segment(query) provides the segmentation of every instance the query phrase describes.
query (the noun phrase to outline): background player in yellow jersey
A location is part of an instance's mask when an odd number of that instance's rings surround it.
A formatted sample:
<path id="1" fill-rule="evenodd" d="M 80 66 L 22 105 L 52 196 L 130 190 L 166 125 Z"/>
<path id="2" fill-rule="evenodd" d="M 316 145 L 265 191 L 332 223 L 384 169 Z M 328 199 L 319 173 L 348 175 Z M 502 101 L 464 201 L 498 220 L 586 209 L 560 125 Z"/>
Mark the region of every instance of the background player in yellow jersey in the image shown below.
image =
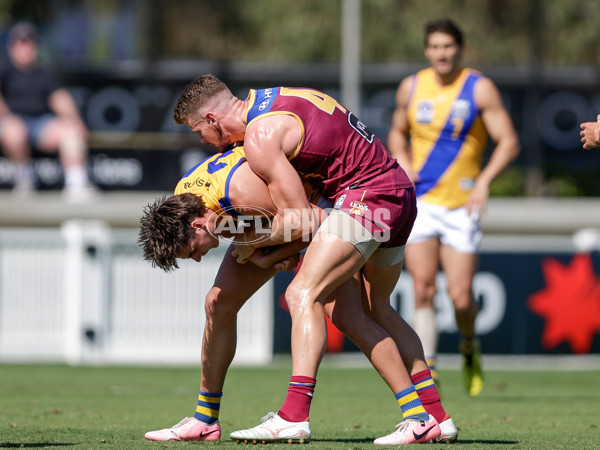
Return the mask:
<path id="1" fill-rule="evenodd" d="M 439 19 L 425 25 L 425 55 L 432 66 L 402 80 L 396 92 L 396 108 L 388 138 L 388 149 L 405 170 L 415 185 L 418 198 L 418 215 L 406 247 L 406 266 L 414 279 L 415 297 L 414 327 L 420 337 L 433 374 L 435 370 L 438 335 L 433 301 L 436 290 L 436 277 L 440 263 L 446 275 L 449 294 L 454 304 L 457 325 L 462 337 L 460 348 L 463 355 L 466 389 L 470 395 L 479 395 L 483 385 L 474 325 L 478 309 L 471 292 L 481 234 L 479 216 L 485 209 L 491 181 L 518 155 L 519 145 L 513 125 L 494 83 L 477 71 L 460 66 L 464 47 L 462 32 L 450 19 Z M 488 162 L 482 170 L 482 157 L 489 135 L 496 145 Z"/>

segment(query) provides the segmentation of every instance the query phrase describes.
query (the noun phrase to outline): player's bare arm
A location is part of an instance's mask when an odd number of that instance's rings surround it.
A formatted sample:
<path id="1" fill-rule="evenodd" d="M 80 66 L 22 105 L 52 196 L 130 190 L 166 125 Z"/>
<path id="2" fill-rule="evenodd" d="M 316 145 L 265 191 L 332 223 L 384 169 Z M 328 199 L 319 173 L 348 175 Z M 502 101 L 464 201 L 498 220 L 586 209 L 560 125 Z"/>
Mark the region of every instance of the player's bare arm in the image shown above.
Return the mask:
<path id="1" fill-rule="evenodd" d="M 303 185 L 297 173 L 286 157 L 297 150 L 301 137 L 300 126 L 292 116 L 284 115 L 275 115 L 260 119 L 249 127 L 246 133 L 244 145 L 247 160 L 252 170 L 267 183 L 269 193 L 277 211 L 274 220 L 279 226 L 273 230 L 271 236 L 258 246 L 274 245 L 301 238 L 304 234 L 311 232 L 314 226 L 312 208 L 306 197 Z"/>
<path id="2" fill-rule="evenodd" d="M 588 150 L 589 149 L 595 148 L 600 146 L 600 114 L 597 114 L 597 122 L 590 122 L 582 123 L 580 127 L 582 131 L 580 132 L 581 140 L 584 149 Z"/>
<path id="3" fill-rule="evenodd" d="M 239 214 L 255 215 L 258 207 L 265 215 L 273 216 L 276 214 L 276 209 L 270 196 L 268 188 L 264 181 L 255 174 L 247 163 L 242 163 L 235 172 L 230 183 L 229 198 L 232 205 Z M 308 246 L 310 240 L 300 239 L 289 243 L 260 248 L 250 256 L 249 261 L 262 268 L 270 268 L 275 266 L 279 270 L 291 270 L 298 262 L 298 258 L 294 258 L 299 252 Z M 253 230 L 248 230 L 244 238 L 254 242 L 257 238 Z"/>
<path id="4" fill-rule="evenodd" d="M 310 243 L 312 235 L 308 234 L 292 242 L 265 247 L 257 248 L 248 260 L 261 268 L 268 268 L 273 267 L 281 271 L 287 271 L 293 269 L 299 262 L 299 253 L 307 247 Z M 311 205 L 320 225 L 327 216 L 327 212 L 318 206 Z"/>
<path id="5" fill-rule="evenodd" d="M 489 187 L 491 183 L 517 156 L 519 152 L 519 142 L 509 114 L 503 105 L 499 91 L 493 82 L 487 78 L 483 77 L 475 85 L 475 100 L 481 112 L 483 121 L 490 137 L 496 145 L 488 162 L 478 177 L 470 197 L 467 203 L 467 208 L 470 214 L 475 208 L 482 212 L 485 210 L 489 193 Z"/>
<path id="6" fill-rule="evenodd" d="M 409 142 L 409 134 L 410 130 L 407 111 L 410 94 L 412 87 L 412 77 L 406 77 L 400 84 L 396 92 L 396 107 L 393 115 L 392 124 L 388 136 L 387 147 L 390 153 L 398 162 L 405 171 L 413 183 L 417 181 L 417 174 L 413 172 L 411 162 L 411 154 Z"/>
<path id="7" fill-rule="evenodd" d="M 280 271 L 288 271 L 294 268 L 299 262 L 299 252 L 304 249 L 309 245 L 312 235 L 307 235 L 289 243 L 281 244 L 268 247 L 263 247 L 259 248 L 250 256 L 249 261 L 262 268 L 268 268 L 273 267 Z M 328 213 L 317 205 L 311 205 L 319 225 L 324 221 Z"/>

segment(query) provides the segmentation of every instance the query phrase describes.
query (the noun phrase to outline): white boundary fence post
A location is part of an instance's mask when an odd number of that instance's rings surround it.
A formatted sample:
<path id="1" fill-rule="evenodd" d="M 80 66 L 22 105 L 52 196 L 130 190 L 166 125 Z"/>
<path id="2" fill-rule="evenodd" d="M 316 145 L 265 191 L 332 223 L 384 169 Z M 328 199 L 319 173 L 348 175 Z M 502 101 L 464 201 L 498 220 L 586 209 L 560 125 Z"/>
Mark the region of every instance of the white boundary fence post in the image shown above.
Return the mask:
<path id="1" fill-rule="evenodd" d="M 86 332 L 84 320 L 84 307 L 87 311 L 95 305 L 100 312 L 93 315 L 99 323 L 99 327 L 103 328 L 107 326 L 105 313 L 107 281 L 106 276 L 107 264 L 96 264 L 90 265 L 88 252 L 94 255 L 106 255 L 109 250 L 110 240 L 110 229 L 104 221 L 74 219 L 64 222 L 61 227 L 61 232 L 66 242 L 65 279 L 65 329 L 64 354 L 66 362 L 73 365 L 80 364 L 85 355 L 84 347 Z M 89 303 L 84 306 L 84 302 Z"/>

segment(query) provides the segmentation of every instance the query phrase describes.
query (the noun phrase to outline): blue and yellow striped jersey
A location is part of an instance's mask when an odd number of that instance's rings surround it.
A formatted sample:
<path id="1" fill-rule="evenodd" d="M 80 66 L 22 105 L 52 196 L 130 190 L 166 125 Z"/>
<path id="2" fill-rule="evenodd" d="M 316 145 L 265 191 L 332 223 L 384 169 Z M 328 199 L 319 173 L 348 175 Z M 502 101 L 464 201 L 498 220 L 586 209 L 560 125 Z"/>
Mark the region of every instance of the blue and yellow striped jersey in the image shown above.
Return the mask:
<path id="1" fill-rule="evenodd" d="M 415 185 L 418 197 L 426 202 L 450 208 L 454 208 L 464 205 L 477 177 L 481 171 L 482 157 L 487 140 L 487 132 L 474 98 L 474 86 L 482 74 L 466 67 L 451 85 L 443 86 L 437 82 L 433 68 L 427 68 L 414 75 L 412 89 L 407 109 L 411 133 L 412 161 L 413 170 L 419 175 L 419 182 Z"/>
<path id="2" fill-rule="evenodd" d="M 243 147 L 235 147 L 225 152 L 216 154 L 206 159 L 188 171 L 178 183 L 173 194 L 178 195 L 184 193 L 191 193 L 202 197 L 206 207 L 218 213 L 226 208 L 226 212 L 236 218 L 237 214 L 232 207 L 229 197 L 229 186 L 231 178 L 236 169 L 246 160 Z"/>

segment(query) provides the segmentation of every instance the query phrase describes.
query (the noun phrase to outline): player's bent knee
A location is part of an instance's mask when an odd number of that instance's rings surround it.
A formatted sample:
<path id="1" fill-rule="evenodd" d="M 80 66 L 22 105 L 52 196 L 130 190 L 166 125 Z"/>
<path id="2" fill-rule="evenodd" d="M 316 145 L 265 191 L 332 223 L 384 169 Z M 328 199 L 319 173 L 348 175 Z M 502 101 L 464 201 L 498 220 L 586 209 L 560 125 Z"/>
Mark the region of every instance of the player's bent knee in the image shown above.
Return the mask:
<path id="1" fill-rule="evenodd" d="M 207 321 L 220 321 L 227 320 L 225 321 L 235 320 L 236 316 L 244 302 L 240 303 L 231 301 L 227 301 L 226 297 L 217 289 L 213 288 L 208 293 L 205 300 L 205 313 Z"/>
<path id="2" fill-rule="evenodd" d="M 316 301 L 316 296 L 312 295 L 310 290 L 305 288 L 302 286 L 298 286 L 292 282 L 286 290 L 285 297 L 288 308 L 291 315 L 297 314 L 301 314 L 305 311 L 312 309 Z"/>

